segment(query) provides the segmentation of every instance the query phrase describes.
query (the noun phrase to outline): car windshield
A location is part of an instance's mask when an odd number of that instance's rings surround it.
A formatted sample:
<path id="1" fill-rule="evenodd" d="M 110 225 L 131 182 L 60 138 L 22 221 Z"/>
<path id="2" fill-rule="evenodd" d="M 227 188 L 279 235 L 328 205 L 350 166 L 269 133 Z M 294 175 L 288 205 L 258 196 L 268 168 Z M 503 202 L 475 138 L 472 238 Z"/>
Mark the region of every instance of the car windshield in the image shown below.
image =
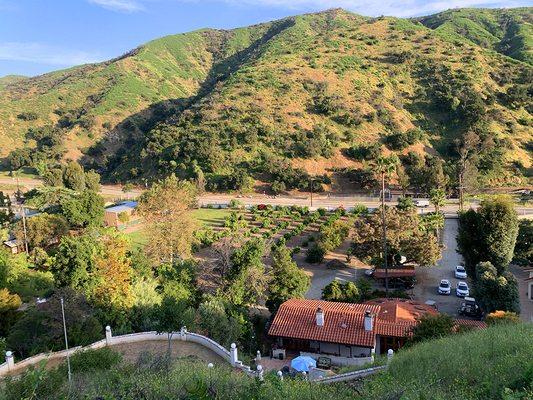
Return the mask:
<path id="1" fill-rule="evenodd" d="M 458 288 L 462 290 L 467 290 L 468 288 L 466 284 L 460 284 L 459 283 Z"/>
<path id="2" fill-rule="evenodd" d="M 466 270 L 461 266 L 457 266 L 456 268 L 458 272 L 463 272 Z"/>
<path id="3" fill-rule="evenodd" d="M 449 287 L 449 283 L 447 282 L 441 282 L 440 286 L 444 288 L 448 288 Z"/>

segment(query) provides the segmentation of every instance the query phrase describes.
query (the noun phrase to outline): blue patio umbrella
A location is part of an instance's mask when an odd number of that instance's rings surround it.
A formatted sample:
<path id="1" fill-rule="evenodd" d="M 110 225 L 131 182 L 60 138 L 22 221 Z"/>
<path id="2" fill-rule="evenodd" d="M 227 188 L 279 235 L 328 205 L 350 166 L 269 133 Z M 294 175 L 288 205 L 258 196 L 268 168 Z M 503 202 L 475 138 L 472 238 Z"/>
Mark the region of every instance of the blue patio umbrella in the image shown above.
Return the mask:
<path id="1" fill-rule="evenodd" d="M 298 356 L 291 361 L 291 367 L 297 371 L 302 372 L 309 372 L 310 367 L 311 368 L 316 368 L 316 361 L 312 358 L 308 356 Z"/>

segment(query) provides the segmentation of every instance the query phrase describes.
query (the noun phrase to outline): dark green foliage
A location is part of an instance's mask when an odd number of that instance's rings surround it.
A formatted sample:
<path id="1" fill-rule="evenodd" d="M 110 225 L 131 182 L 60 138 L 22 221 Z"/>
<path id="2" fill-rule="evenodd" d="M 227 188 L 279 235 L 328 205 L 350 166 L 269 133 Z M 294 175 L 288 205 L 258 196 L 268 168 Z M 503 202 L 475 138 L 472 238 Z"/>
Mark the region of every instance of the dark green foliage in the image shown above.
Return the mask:
<path id="1" fill-rule="evenodd" d="M 406 148 L 411 145 L 415 144 L 420 141 L 424 138 L 424 133 L 419 129 L 412 129 L 405 132 L 398 132 L 385 136 L 385 143 L 390 149 L 395 150 L 402 150 Z"/>
<path id="2" fill-rule="evenodd" d="M 56 291 L 53 296 L 48 299 L 46 303 L 41 304 L 27 311 L 16 323 L 12 328 L 7 340 L 9 348 L 15 350 L 19 356 L 27 357 L 40 352 L 61 350 L 64 346 L 63 326 L 61 317 L 60 298 L 63 297 L 65 302 L 65 314 L 70 346 L 87 345 L 103 338 L 104 334 L 103 327 L 94 315 L 94 311 L 87 301 L 84 296 L 67 287 Z"/>
<path id="3" fill-rule="evenodd" d="M 306 262 L 313 263 L 321 263 L 324 259 L 326 252 L 324 248 L 320 246 L 315 243 L 313 243 L 308 249 L 306 255 Z"/>
<path id="4" fill-rule="evenodd" d="M 378 182 L 373 171 L 367 168 L 368 169 L 352 169 L 344 173 L 351 182 L 359 188 L 364 189 L 371 189 L 377 187 Z"/>
<path id="5" fill-rule="evenodd" d="M 86 188 L 85 181 L 85 174 L 83 168 L 78 162 L 70 161 L 65 167 L 63 171 L 63 179 L 65 187 L 66 187 L 75 191 L 82 191 Z"/>
<path id="6" fill-rule="evenodd" d="M 518 313 L 520 312 L 520 299 L 518 289 L 518 283 L 513 274 L 507 271 L 499 274 L 497 270 L 490 262 L 481 262 L 476 267 L 476 279 L 474 283 L 474 293 L 477 300 L 484 311 L 488 313 L 496 311 L 508 311 Z"/>
<path id="7" fill-rule="evenodd" d="M 533 221 L 528 219 L 520 220 L 518 234 L 515 247 L 513 262 L 524 266 L 533 265 Z"/>
<path id="8" fill-rule="evenodd" d="M 379 143 L 375 143 L 371 145 L 359 145 L 348 148 L 346 152 L 348 156 L 357 160 L 374 160 L 378 158 L 381 154 L 381 146 Z"/>
<path id="9" fill-rule="evenodd" d="M 339 145 L 339 138 L 336 133 L 326 126 L 327 125 L 319 124 L 314 126 L 312 130 L 306 131 L 300 131 L 293 136 L 293 151 L 289 155 L 293 157 L 310 158 L 316 158 L 322 156 L 328 158 L 333 155 L 333 150 Z"/>
<path id="10" fill-rule="evenodd" d="M 60 204 L 62 213 L 71 225 L 78 227 L 95 227 L 103 225 L 104 211 L 104 200 L 98 193 L 87 190 L 85 190 L 71 198 L 63 199 Z"/>
<path id="11" fill-rule="evenodd" d="M 272 253 L 272 278 L 268 285 L 269 295 L 266 305 L 271 312 L 275 312 L 281 303 L 291 298 L 303 298 L 309 288 L 310 280 L 303 270 L 298 267 L 296 263 L 292 260 L 291 252 L 286 246 L 277 246 Z"/>
<path id="12" fill-rule="evenodd" d="M 339 280 L 334 280 L 323 289 L 322 294 L 322 299 L 327 301 L 342 302 L 355 303 L 361 300 L 361 295 L 359 289 L 355 283 L 351 282 L 347 282 L 343 284 L 338 281 Z"/>
<path id="13" fill-rule="evenodd" d="M 329 93 L 328 83 L 321 82 L 315 85 L 314 91 L 313 102 L 313 107 L 314 111 L 318 113 L 327 115 L 331 115 L 338 111 L 341 107 L 341 99 L 338 95 Z"/>
<path id="14" fill-rule="evenodd" d="M 122 360 L 122 355 L 108 347 L 95 350 L 90 350 L 92 349 L 76 352 L 70 359 L 71 369 L 72 373 L 85 372 L 106 371 L 118 365 Z"/>
<path id="15" fill-rule="evenodd" d="M 428 314 L 421 317 L 419 322 L 412 330 L 411 342 L 418 342 L 441 338 L 452 334 L 455 325 L 455 321 L 449 314 L 440 313 L 439 314 L 433 315 Z"/>
<path id="16" fill-rule="evenodd" d="M 506 270 L 512 259 L 518 231 L 518 219 L 512 202 L 505 198 L 497 198 L 490 200 L 483 200 L 478 211 L 470 210 L 461 215 L 459 221 L 458 248 L 465 260 L 465 265 L 469 273 L 474 276 L 475 266 L 482 261 L 489 261 L 494 265 L 500 274 Z"/>
<path id="17" fill-rule="evenodd" d="M 416 209 L 416 207 L 412 198 L 410 197 L 403 197 L 403 196 L 398 199 L 398 203 L 396 207 L 400 210 L 404 211 L 408 211 Z"/>

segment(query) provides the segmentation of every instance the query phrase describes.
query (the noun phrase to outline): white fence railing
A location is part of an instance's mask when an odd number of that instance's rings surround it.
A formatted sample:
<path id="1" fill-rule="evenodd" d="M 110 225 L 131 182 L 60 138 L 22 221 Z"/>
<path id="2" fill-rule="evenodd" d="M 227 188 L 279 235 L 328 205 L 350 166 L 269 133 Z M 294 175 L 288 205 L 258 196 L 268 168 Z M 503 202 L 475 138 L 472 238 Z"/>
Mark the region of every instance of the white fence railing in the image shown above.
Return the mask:
<path id="1" fill-rule="evenodd" d="M 106 338 L 84 347 L 79 346 L 66 350 L 56 352 L 44 353 L 39 354 L 15 363 L 13 354 L 10 351 L 6 352 L 6 362 L 0 365 L 0 377 L 4 376 L 16 371 L 21 371 L 30 366 L 38 365 L 43 360 L 48 361 L 58 359 L 62 359 L 79 351 L 91 349 L 95 349 L 122 344 L 149 341 L 168 341 L 168 333 L 157 333 L 156 331 L 136 333 L 117 336 L 113 336 L 109 325 L 106 329 Z M 196 343 L 209 349 L 234 367 L 241 370 L 247 374 L 253 376 L 257 376 L 258 371 L 252 371 L 250 367 L 245 365 L 239 360 L 236 345 L 232 343 L 230 351 L 215 341 L 205 336 L 196 333 L 188 332 L 184 327 L 178 332 L 171 333 L 171 340 L 178 340 Z"/>

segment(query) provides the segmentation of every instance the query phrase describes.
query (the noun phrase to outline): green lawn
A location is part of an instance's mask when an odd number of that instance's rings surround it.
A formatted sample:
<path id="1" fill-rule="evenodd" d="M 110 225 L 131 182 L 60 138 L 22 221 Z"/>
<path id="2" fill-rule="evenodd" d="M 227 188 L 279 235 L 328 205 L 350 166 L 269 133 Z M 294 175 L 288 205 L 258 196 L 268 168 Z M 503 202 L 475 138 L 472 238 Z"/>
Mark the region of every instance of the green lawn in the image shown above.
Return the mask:
<path id="1" fill-rule="evenodd" d="M 217 209 L 199 208 L 201 209 L 194 210 L 192 214 L 195 219 L 200 223 L 205 226 L 212 226 L 210 227 L 222 226 L 226 217 L 232 212 L 228 209 Z"/>
<path id="2" fill-rule="evenodd" d="M 212 209 L 200 208 L 202 209 L 197 209 L 192 212 L 192 216 L 197 220 L 200 225 L 212 227 L 222 226 L 224 222 L 224 218 L 229 215 L 231 211 L 226 209 Z M 140 226 L 139 229 L 133 232 L 124 233 L 130 240 L 132 249 L 143 247 L 149 241 L 143 226 Z"/>

